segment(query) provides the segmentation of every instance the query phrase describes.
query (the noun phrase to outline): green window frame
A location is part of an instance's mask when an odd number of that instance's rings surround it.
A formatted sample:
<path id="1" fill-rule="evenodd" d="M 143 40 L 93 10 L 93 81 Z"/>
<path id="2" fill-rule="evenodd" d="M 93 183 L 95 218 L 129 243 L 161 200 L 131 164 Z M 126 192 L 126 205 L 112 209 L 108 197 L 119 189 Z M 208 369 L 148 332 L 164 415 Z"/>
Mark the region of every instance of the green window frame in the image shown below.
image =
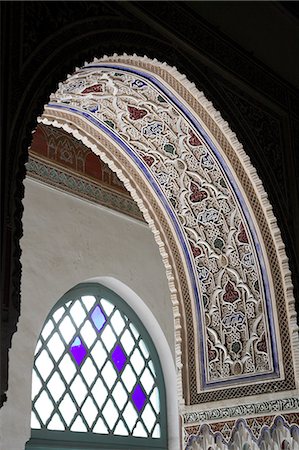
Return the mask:
<path id="1" fill-rule="evenodd" d="M 34 361 L 32 383 L 32 406 L 31 437 L 26 446 L 26 450 L 35 448 L 40 450 L 51 449 L 58 450 L 68 448 L 75 450 L 96 448 L 107 449 L 117 448 L 167 449 L 166 397 L 164 379 L 158 354 L 149 334 L 132 308 L 119 296 L 111 290 L 97 283 L 82 283 L 69 290 L 55 305 L 47 317 L 36 346 Z"/>

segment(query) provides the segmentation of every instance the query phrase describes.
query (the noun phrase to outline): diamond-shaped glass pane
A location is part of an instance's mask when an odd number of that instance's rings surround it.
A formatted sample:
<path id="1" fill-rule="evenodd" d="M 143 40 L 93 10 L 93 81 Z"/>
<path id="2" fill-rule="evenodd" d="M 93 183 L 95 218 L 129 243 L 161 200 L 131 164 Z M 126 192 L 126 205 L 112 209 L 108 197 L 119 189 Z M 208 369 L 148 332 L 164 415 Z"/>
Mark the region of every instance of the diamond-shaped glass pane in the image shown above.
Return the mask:
<path id="1" fill-rule="evenodd" d="M 59 333 L 54 333 L 53 335 L 48 342 L 48 348 L 50 351 L 50 352 L 55 360 L 57 362 L 63 353 L 65 349 L 65 346 L 61 340 L 58 334 Z"/>
<path id="2" fill-rule="evenodd" d="M 44 390 L 36 401 L 34 405 L 37 412 L 44 425 L 46 422 L 49 418 L 54 408 L 53 404 L 48 395 Z"/>
<path id="3" fill-rule="evenodd" d="M 67 345 L 70 342 L 74 335 L 76 331 L 76 330 L 69 317 L 67 315 L 61 322 L 59 326 L 59 329 Z"/>
<path id="4" fill-rule="evenodd" d="M 42 384 L 39 377 L 37 375 L 35 370 L 33 368 L 32 379 L 32 399 L 34 399 L 38 393 L 39 393 L 41 388 L 42 388 Z"/>
<path id="5" fill-rule="evenodd" d="M 141 411 L 146 401 L 146 396 L 141 387 L 140 384 L 137 384 L 132 394 L 132 400 L 135 406 L 138 411 Z"/>
<path id="6" fill-rule="evenodd" d="M 130 326 L 130 328 L 136 340 L 138 339 L 139 335 L 139 334 L 135 326 L 131 323 Z"/>
<path id="7" fill-rule="evenodd" d="M 80 338 L 80 337 L 77 336 L 74 340 L 71 345 L 70 350 L 74 358 L 78 365 L 80 365 L 84 358 L 87 352 L 85 347 Z"/>
<path id="8" fill-rule="evenodd" d="M 57 402 L 62 396 L 65 390 L 65 385 L 57 371 L 55 372 L 49 381 L 47 385 L 53 399 Z"/>
<path id="9" fill-rule="evenodd" d="M 90 386 L 94 380 L 97 374 L 97 370 L 96 370 L 94 365 L 89 357 L 87 357 L 81 368 L 81 372 L 87 384 Z"/>
<path id="10" fill-rule="evenodd" d="M 157 414 L 160 412 L 160 405 L 159 392 L 157 387 L 155 387 L 150 397 L 150 401 L 153 407 L 153 408 Z"/>
<path id="11" fill-rule="evenodd" d="M 88 312 L 89 311 L 90 311 L 94 304 L 96 300 L 94 296 L 89 295 L 87 296 L 82 296 L 81 298 L 84 305 Z"/>
<path id="12" fill-rule="evenodd" d="M 64 355 L 64 356 L 59 364 L 59 367 L 61 372 L 67 383 L 69 383 L 73 377 L 76 371 L 76 368 L 74 363 L 71 358 L 68 354 Z"/>
<path id="13" fill-rule="evenodd" d="M 126 402 L 128 398 L 127 392 L 126 391 L 120 381 L 118 381 L 112 393 L 113 399 L 114 397 L 115 402 L 120 410 L 122 409 Z"/>
<path id="14" fill-rule="evenodd" d="M 108 434 L 109 432 L 109 431 L 106 425 L 101 417 L 100 417 L 95 425 L 93 429 L 93 432 L 101 434 Z"/>
<path id="15" fill-rule="evenodd" d="M 131 432 L 133 429 L 133 428 L 135 425 L 138 418 L 138 416 L 136 410 L 131 403 L 130 401 L 125 408 L 122 416 L 127 425 Z"/>
<path id="16" fill-rule="evenodd" d="M 99 409 L 101 408 L 107 397 L 108 392 L 101 379 L 99 378 L 98 378 L 91 391 L 92 394 L 94 398 L 95 402 Z"/>
<path id="17" fill-rule="evenodd" d="M 149 353 L 147 348 L 143 340 L 141 339 L 140 338 L 139 345 L 139 346 L 143 354 L 146 359 L 149 357 Z"/>
<path id="18" fill-rule="evenodd" d="M 116 427 L 114 431 L 114 435 L 118 435 L 125 436 L 129 435 L 128 429 L 125 426 L 122 420 L 119 420 Z"/>
<path id="19" fill-rule="evenodd" d="M 102 412 L 105 419 L 110 429 L 111 430 L 112 430 L 115 424 L 119 414 L 114 404 L 111 399 L 109 399 L 104 408 Z"/>
<path id="20" fill-rule="evenodd" d="M 117 345 L 113 351 L 111 356 L 115 366 L 119 372 L 122 370 L 126 362 L 126 356 L 123 351 L 122 347 L 119 345 Z"/>
<path id="21" fill-rule="evenodd" d="M 95 365 L 99 368 L 97 369 L 101 369 L 107 357 L 107 353 L 102 344 L 100 341 L 97 341 L 91 352 L 91 354 L 93 358 Z"/>
<path id="22" fill-rule="evenodd" d="M 90 322 L 91 321 L 86 321 L 84 325 L 81 329 L 81 335 L 84 341 L 88 348 L 90 348 L 94 342 L 97 337 L 97 335 L 93 327 Z"/>
<path id="23" fill-rule="evenodd" d="M 45 381 L 48 377 L 52 371 L 54 365 L 48 354 L 47 350 L 43 350 L 38 357 L 35 362 L 35 365 L 39 373 L 43 379 Z"/>
<path id="24" fill-rule="evenodd" d="M 67 393 L 60 404 L 59 409 L 63 418 L 68 426 L 72 420 L 76 412 L 76 408 L 69 394 Z"/>
<path id="25" fill-rule="evenodd" d="M 53 322 L 50 320 L 49 320 L 44 327 L 42 331 L 41 336 L 42 336 L 44 340 L 46 340 L 54 328 Z"/>
<path id="26" fill-rule="evenodd" d="M 161 434 L 160 425 L 158 424 L 157 423 L 152 434 L 152 437 L 155 438 L 160 438 Z"/>
<path id="27" fill-rule="evenodd" d="M 154 385 L 154 380 L 152 375 L 150 371 L 146 368 L 143 373 L 141 377 L 141 381 L 144 388 L 147 394 L 149 393 Z"/>
<path id="28" fill-rule="evenodd" d="M 98 410 L 93 402 L 90 397 L 88 397 L 85 402 L 81 410 L 82 413 L 89 426 L 90 427 L 91 427 L 98 413 Z"/>
<path id="29" fill-rule="evenodd" d="M 78 327 L 82 324 L 86 316 L 86 314 L 79 300 L 77 300 L 70 309 L 70 313 L 74 321 Z"/>
<path id="30" fill-rule="evenodd" d="M 91 319 L 94 324 L 94 325 L 99 332 L 103 327 L 106 321 L 106 318 L 104 314 L 99 305 L 97 305 L 94 309 L 91 314 Z"/>
<path id="31" fill-rule="evenodd" d="M 117 377 L 116 371 L 115 370 L 111 362 L 109 361 L 107 361 L 101 373 L 109 389 L 112 387 Z"/>
<path id="32" fill-rule="evenodd" d="M 41 426 L 34 412 L 32 410 L 31 415 L 31 428 L 34 429 L 40 429 L 41 427 Z"/>
<path id="33" fill-rule="evenodd" d="M 58 323 L 61 318 L 63 315 L 65 311 L 65 308 L 64 307 L 60 307 L 60 308 L 56 310 L 53 314 L 53 318 L 56 323 Z"/>
<path id="34" fill-rule="evenodd" d="M 156 416 L 153 411 L 149 404 L 147 404 L 144 409 L 143 413 L 142 414 L 142 418 L 149 432 L 151 432 L 152 429 L 156 421 Z"/>
<path id="35" fill-rule="evenodd" d="M 125 386 L 129 393 L 132 389 L 135 384 L 136 380 L 136 377 L 131 367 L 132 366 L 127 365 L 124 370 L 121 376 L 122 379 Z"/>
<path id="36" fill-rule="evenodd" d="M 103 331 L 101 335 L 101 338 L 107 350 L 110 351 L 113 347 L 116 341 L 116 338 L 110 326 L 108 324 Z"/>
<path id="37" fill-rule="evenodd" d="M 103 308 L 103 309 L 107 316 L 111 316 L 110 315 L 112 312 L 114 308 L 114 305 L 112 304 L 108 301 L 104 299 L 101 299 L 101 304 Z"/>
<path id="38" fill-rule="evenodd" d="M 115 333 L 119 336 L 122 331 L 123 331 L 125 324 L 125 322 L 119 311 L 117 309 L 117 312 L 116 310 L 111 318 L 111 324 Z"/>
<path id="39" fill-rule="evenodd" d="M 132 365 L 135 371 L 138 375 L 140 374 L 145 364 L 144 359 L 141 354 L 141 352 L 137 349 L 135 349 L 130 359 Z"/>
<path id="40" fill-rule="evenodd" d="M 131 332 L 127 329 L 124 333 L 121 338 L 121 342 L 125 351 L 126 351 L 127 355 L 129 355 L 133 349 L 135 343 L 133 338 Z"/>
<path id="41" fill-rule="evenodd" d="M 74 380 L 70 387 L 72 393 L 78 405 L 80 406 L 85 398 L 87 393 L 87 389 L 80 375 L 77 375 Z"/>
<path id="42" fill-rule="evenodd" d="M 139 421 L 134 429 L 133 434 L 133 436 L 138 437 L 147 437 L 148 435 L 148 433 L 141 422 Z"/>
<path id="43" fill-rule="evenodd" d="M 54 430 L 61 431 L 65 430 L 65 427 L 58 414 L 56 413 L 55 413 L 48 425 L 47 428 L 51 430 Z"/>

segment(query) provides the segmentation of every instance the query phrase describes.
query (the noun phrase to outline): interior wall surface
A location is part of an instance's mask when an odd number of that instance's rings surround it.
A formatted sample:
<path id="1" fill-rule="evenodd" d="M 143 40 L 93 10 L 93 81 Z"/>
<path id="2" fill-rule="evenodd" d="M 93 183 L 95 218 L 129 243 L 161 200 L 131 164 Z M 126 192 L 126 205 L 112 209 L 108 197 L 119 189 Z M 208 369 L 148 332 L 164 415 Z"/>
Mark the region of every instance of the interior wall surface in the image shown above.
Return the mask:
<path id="1" fill-rule="evenodd" d="M 171 389 L 165 366 L 169 372 L 175 373 L 174 363 L 171 357 L 174 353 L 174 332 L 172 308 L 163 264 L 153 236 L 146 224 L 91 203 L 27 178 L 25 184 L 24 214 L 23 218 L 24 234 L 21 242 L 23 267 L 21 287 L 22 297 L 22 313 L 17 332 L 14 336 L 9 356 L 10 362 L 10 380 L 8 400 L 0 411 L 1 434 L 0 439 L 0 448 L 4 450 L 23 450 L 26 442 L 30 436 L 31 395 L 31 379 L 35 346 L 45 320 L 51 309 L 64 293 L 77 284 L 88 279 L 95 278 L 112 289 L 115 288 L 126 297 L 131 289 L 135 294 L 135 303 L 139 297 L 145 304 L 144 308 L 146 315 L 151 310 L 152 323 L 140 317 L 153 339 L 160 357 L 165 376 L 165 383 Z M 178 442 L 178 426 L 175 436 L 169 436 L 170 440 Z M 140 304 L 135 310 L 140 312 L 142 308 Z M 170 401 L 174 401 L 174 396 L 169 394 Z M 168 405 L 168 409 L 174 410 L 173 405 Z M 174 376 L 173 391 L 176 389 Z"/>

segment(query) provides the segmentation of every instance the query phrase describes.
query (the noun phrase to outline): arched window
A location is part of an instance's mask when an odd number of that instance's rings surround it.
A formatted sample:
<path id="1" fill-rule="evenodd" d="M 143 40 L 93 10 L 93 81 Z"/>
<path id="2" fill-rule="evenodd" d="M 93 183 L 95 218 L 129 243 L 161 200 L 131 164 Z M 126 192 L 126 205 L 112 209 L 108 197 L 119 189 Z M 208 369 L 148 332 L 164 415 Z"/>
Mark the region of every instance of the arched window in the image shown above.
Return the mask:
<path id="1" fill-rule="evenodd" d="M 77 448 L 98 448 L 100 443 L 102 448 L 119 447 L 166 448 L 167 443 L 165 391 L 162 371 L 157 353 L 149 335 L 134 312 L 120 297 L 110 290 L 98 284 L 90 283 L 78 285 L 63 296 L 48 315 L 36 346 L 32 380 L 32 418 L 31 422 L 32 434 L 26 448 Z"/>

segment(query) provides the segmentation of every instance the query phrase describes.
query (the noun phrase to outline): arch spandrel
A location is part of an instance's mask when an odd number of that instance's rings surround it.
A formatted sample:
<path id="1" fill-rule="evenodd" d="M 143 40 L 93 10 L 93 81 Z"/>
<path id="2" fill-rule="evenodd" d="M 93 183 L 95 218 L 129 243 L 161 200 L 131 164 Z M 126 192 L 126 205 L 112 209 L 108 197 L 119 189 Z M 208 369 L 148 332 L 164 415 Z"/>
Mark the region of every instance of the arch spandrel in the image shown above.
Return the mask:
<path id="1" fill-rule="evenodd" d="M 63 128 L 81 140 L 105 161 L 118 175 L 139 205 L 156 237 L 166 269 L 172 296 L 177 335 L 178 386 L 187 404 L 294 388 L 294 373 L 290 347 L 290 338 L 286 310 L 286 296 L 292 296 L 289 274 L 281 269 L 286 260 L 276 223 L 259 179 L 235 137 L 209 102 L 174 69 L 146 58 L 113 56 L 87 64 L 66 80 L 52 96 L 41 120 L 45 123 Z M 277 315 L 286 318 L 278 323 Z M 282 349 L 280 338 L 285 343 Z"/>

